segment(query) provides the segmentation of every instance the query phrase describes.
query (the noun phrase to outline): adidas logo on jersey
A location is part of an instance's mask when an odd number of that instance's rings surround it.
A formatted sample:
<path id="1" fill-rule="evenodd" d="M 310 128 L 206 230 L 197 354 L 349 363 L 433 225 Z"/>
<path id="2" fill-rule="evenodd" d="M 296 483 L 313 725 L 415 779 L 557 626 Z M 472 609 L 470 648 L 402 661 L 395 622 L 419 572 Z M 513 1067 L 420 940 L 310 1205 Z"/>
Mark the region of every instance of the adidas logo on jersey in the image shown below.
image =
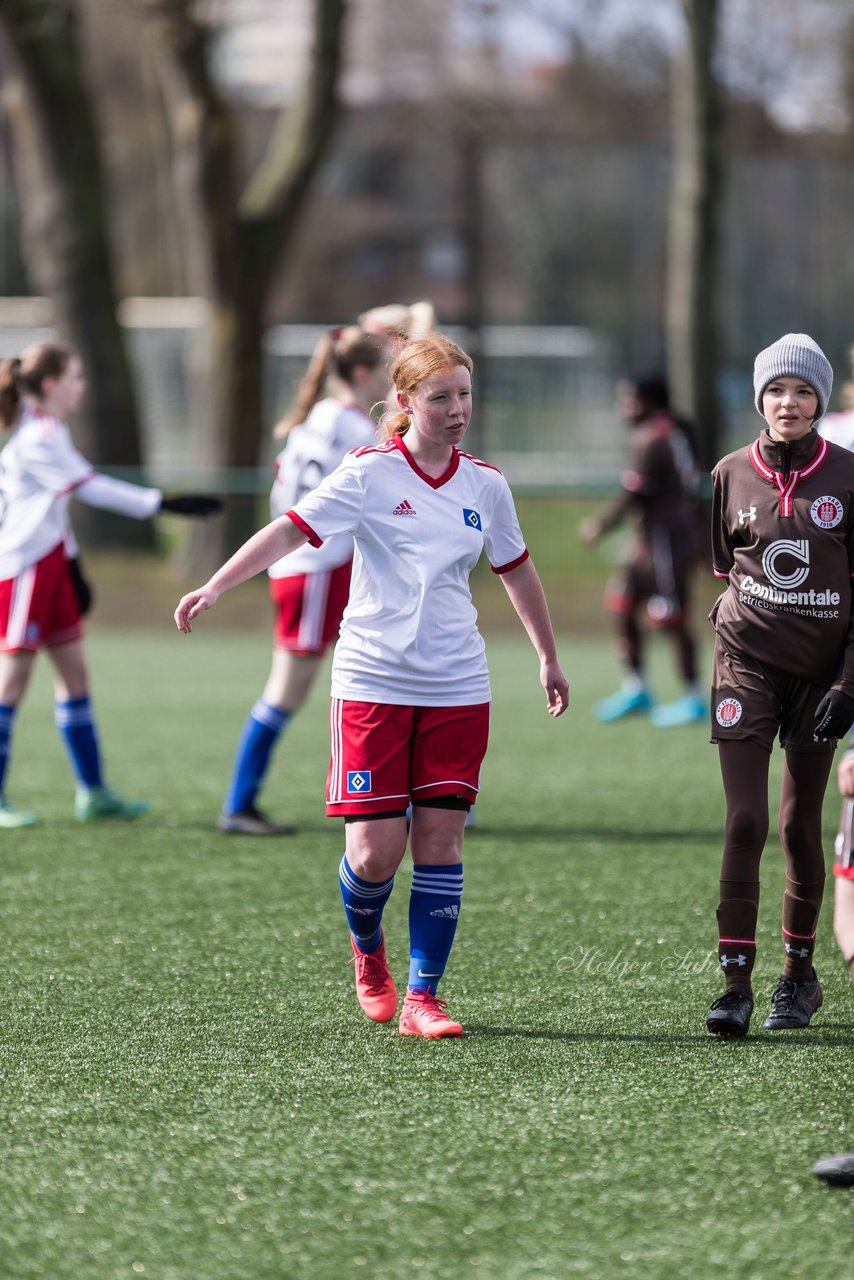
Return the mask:
<path id="1" fill-rule="evenodd" d="M 393 515 L 411 515 L 413 516 L 417 514 L 415 510 L 411 505 L 408 500 L 403 500 L 392 512 Z"/>
<path id="2" fill-rule="evenodd" d="M 455 920 L 459 918 L 459 909 L 456 903 L 448 906 L 431 911 L 429 916 L 434 917 L 453 919 Z"/>

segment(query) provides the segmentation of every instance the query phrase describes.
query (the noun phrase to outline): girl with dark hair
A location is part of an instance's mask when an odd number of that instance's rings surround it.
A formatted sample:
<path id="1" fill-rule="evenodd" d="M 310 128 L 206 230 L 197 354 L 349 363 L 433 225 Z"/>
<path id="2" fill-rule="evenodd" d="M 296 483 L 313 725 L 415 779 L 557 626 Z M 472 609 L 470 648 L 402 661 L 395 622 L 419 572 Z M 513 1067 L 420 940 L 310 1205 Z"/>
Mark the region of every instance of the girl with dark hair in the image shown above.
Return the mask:
<path id="1" fill-rule="evenodd" d="M 409 841 L 414 866 L 409 910 L 410 974 L 399 1023 L 400 1034 L 438 1038 L 463 1034 L 436 993 L 450 953 L 460 911 L 464 818 L 476 797 L 488 733 L 490 689 L 484 647 L 469 589 L 469 576 L 484 549 L 538 653 L 548 713 L 557 718 L 567 709 L 570 690 L 558 663 L 544 591 L 524 544 L 509 488 L 500 471 L 459 449 L 472 414 L 471 358 L 447 338 L 436 334 L 404 346 L 391 368 L 397 409 L 383 420 L 387 442 L 353 451 L 315 490 L 247 542 L 204 586 L 183 596 L 174 614 L 179 631 L 190 632 L 192 621 L 227 591 L 308 542 L 315 546 L 344 531 L 355 538 L 353 581 L 333 662 L 331 717 L 332 752 L 327 785 L 327 815 L 345 817 L 345 847 L 338 874 L 356 964 L 356 997 L 369 1019 L 386 1023 L 397 1013 L 398 995 L 385 955 L 382 914 L 407 847 L 406 807 L 413 802 Z"/>
<path id="2" fill-rule="evenodd" d="M 615 615 L 618 647 L 625 670 L 620 690 L 597 704 L 596 717 L 604 723 L 647 712 L 656 727 L 671 727 L 705 720 L 706 704 L 698 683 L 697 648 L 690 616 L 690 582 L 697 555 L 699 526 L 697 494 L 700 481 L 691 427 L 671 411 L 667 384 L 659 374 L 648 374 L 622 380 L 618 387 L 618 408 L 632 432 L 630 463 L 620 476 L 623 494 L 598 515 L 583 522 L 578 533 L 585 544 L 594 542 L 628 518 L 637 529 L 626 562 L 607 588 L 606 605 Z M 646 677 L 643 613 L 653 627 L 670 635 L 686 692 L 673 703 L 656 706 Z"/>
<path id="3" fill-rule="evenodd" d="M 99 744 L 91 702 L 81 620 L 89 595 L 78 569 L 77 550 L 68 514 L 71 495 L 88 504 L 143 520 L 160 511 L 202 517 L 220 509 L 219 499 L 202 495 L 178 495 L 166 499 L 159 489 L 129 484 L 100 473 L 75 449 L 65 419 L 77 409 L 87 386 L 78 357 L 61 344 L 45 343 L 29 347 L 19 359 L 6 359 L 0 365 L 0 425 L 12 432 L 0 456 L 0 828 L 32 825 L 35 815 L 15 809 L 6 798 L 5 785 L 16 713 L 29 683 L 37 651 L 45 647 L 54 668 L 56 720 L 76 777 L 75 816 L 83 822 L 102 818 L 133 818 L 149 809 L 145 802 L 127 802 L 106 786 L 103 777 Z"/>

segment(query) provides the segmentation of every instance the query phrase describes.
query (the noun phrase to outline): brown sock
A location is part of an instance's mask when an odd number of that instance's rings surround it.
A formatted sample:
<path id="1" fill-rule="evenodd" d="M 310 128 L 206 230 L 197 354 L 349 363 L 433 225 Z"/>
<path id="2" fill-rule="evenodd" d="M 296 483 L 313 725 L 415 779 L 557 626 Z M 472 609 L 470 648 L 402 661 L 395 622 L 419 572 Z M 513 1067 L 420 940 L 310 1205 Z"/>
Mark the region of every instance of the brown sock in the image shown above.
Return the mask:
<path id="1" fill-rule="evenodd" d="M 817 923 L 824 890 L 824 878 L 813 882 L 801 883 L 790 880 L 787 876 L 782 913 L 782 939 L 785 953 L 784 974 L 796 981 L 806 981 L 812 977 Z"/>
<path id="2" fill-rule="evenodd" d="M 751 976 L 755 961 L 756 951 L 755 937 L 759 895 L 759 882 L 720 880 L 720 904 L 717 910 L 719 937 L 718 949 L 720 966 L 725 977 L 726 990 L 736 986 L 751 990 Z"/>

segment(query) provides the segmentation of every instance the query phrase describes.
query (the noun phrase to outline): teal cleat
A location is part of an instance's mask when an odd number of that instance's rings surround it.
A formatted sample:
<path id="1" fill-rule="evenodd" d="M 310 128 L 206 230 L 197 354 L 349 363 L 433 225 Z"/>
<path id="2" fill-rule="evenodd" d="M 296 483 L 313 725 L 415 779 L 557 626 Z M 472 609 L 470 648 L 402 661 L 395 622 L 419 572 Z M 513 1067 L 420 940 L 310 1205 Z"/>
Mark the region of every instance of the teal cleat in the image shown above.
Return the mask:
<path id="1" fill-rule="evenodd" d="M 672 702 L 660 705 L 652 710 L 650 717 L 651 722 L 654 726 L 664 728 L 675 727 L 700 722 L 705 722 L 708 714 L 706 706 L 702 699 L 692 694 L 687 694 Z"/>
<path id="2" fill-rule="evenodd" d="M 120 820 L 131 820 L 149 811 L 150 803 L 143 801 L 126 801 L 108 788 L 79 788 L 76 792 L 74 810 L 76 819 L 81 822 L 88 822 L 108 818 Z"/>
<path id="3" fill-rule="evenodd" d="M 37 821 L 37 816 L 29 812 L 17 810 L 4 799 L 0 797 L 0 829 L 13 829 L 34 825 Z"/>
<path id="4" fill-rule="evenodd" d="M 646 689 L 641 688 L 633 691 L 621 690 L 596 704 L 594 714 L 597 720 L 604 723 L 616 721 L 630 715 L 645 712 L 651 709 L 654 701 Z"/>

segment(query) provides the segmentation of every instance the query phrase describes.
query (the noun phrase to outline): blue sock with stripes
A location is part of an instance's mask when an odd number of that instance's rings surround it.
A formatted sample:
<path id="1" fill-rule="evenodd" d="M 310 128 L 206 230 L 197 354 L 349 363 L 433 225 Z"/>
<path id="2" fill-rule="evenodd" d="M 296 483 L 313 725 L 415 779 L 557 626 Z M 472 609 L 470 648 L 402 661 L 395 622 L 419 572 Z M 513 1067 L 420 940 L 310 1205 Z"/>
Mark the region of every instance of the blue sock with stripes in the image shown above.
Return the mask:
<path id="1" fill-rule="evenodd" d="M 450 953 L 458 921 L 463 885 L 463 863 L 449 865 L 414 865 L 409 908 L 410 954 L 409 989 L 418 988 L 435 993 Z"/>
<path id="2" fill-rule="evenodd" d="M 254 808 L 257 795 L 269 765 L 276 742 L 289 721 L 291 713 L 277 708 L 259 699 L 254 705 L 245 724 L 237 747 L 231 780 L 223 809 L 226 814 L 240 813 Z"/>
<path id="3" fill-rule="evenodd" d="M 101 788 L 103 784 L 98 738 L 89 697 L 84 696 L 75 699 L 55 701 L 55 722 L 63 739 L 78 784 L 89 789 Z"/>
<path id="4" fill-rule="evenodd" d="M 4 793 L 5 778 L 10 754 L 12 733 L 17 710 L 16 706 L 8 704 L 0 704 L 0 798 Z"/>
<path id="5" fill-rule="evenodd" d="M 369 953 L 376 951 L 382 943 L 381 919 L 384 907 L 390 896 L 394 885 L 394 876 L 383 882 L 372 882 L 364 880 L 355 874 L 350 867 L 345 853 L 339 866 L 339 879 L 344 907 L 352 937 L 359 950 Z"/>

